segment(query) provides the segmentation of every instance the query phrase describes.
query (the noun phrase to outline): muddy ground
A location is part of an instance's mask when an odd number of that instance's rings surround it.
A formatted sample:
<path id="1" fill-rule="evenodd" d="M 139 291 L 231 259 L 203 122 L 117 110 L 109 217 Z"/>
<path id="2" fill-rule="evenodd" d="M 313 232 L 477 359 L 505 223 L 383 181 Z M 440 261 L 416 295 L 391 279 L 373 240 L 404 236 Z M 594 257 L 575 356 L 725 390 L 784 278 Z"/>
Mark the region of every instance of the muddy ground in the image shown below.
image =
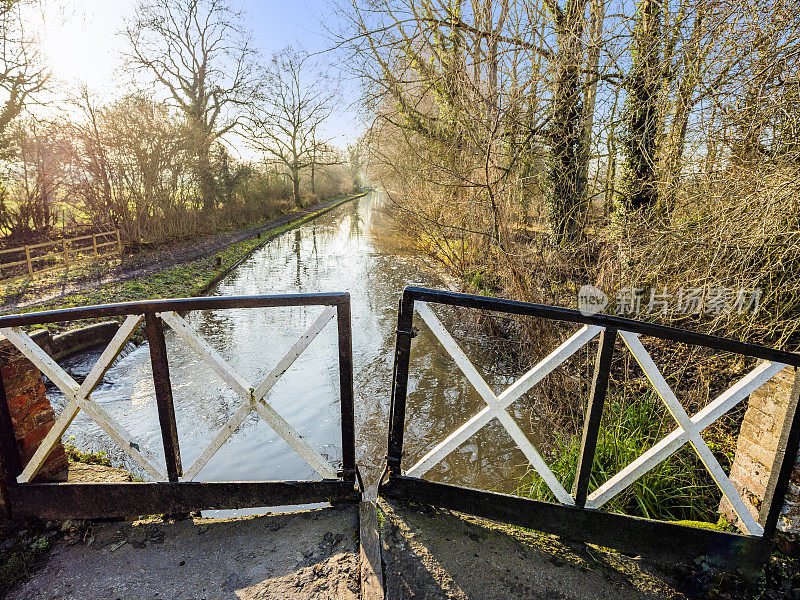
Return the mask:
<path id="1" fill-rule="evenodd" d="M 630 600 L 686 598 L 675 587 L 669 576 L 640 560 L 579 544 L 569 545 L 552 536 L 526 531 L 449 511 L 416 505 L 410 506 L 381 498 L 378 504 L 381 511 L 383 559 L 385 564 L 386 595 L 393 600 L 419 599 L 494 600 L 522 599 L 529 600 Z"/>

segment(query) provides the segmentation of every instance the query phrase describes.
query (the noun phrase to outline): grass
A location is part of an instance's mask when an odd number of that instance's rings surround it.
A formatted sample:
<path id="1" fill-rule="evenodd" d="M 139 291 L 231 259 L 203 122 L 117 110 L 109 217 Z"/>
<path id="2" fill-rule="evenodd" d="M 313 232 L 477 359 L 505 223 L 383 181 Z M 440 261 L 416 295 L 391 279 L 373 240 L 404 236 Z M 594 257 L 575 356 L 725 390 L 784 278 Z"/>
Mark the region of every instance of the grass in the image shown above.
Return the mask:
<path id="1" fill-rule="evenodd" d="M 606 504 L 604 509 L 620 513 L 661 520 L 691 522 L 717 522 L 720 496 L 718 489 L 690 447 L 686 446 L 645 474 Z M 619 395 L 612 395 L 607 399 L 589 486 L 590 493 L 638 457 L 676 427 L 674 422 L 664 409 L 661 400 L 651 391 L 630 400 Z M 580 437 L 562 435 L 555 439 L 550 465 L 554 473 L 567 489 L 572 488 L 580 445 Z M 518 491 L 523 496 L 549 501 L 556 501 L 546 484 L 534 472 L 530 471 L 522 479 Z"/>
<path id="2" fill-rule="evenodd" d="M 0 595 L 9 590 L 19 580 L 29 573 L 37 562 L 51 547 L 51 542 L 41 526 L 16 528 L 16 530 L 0 531 L 0 540 L 6 540 L 5 546 L 0 553 Z"/>

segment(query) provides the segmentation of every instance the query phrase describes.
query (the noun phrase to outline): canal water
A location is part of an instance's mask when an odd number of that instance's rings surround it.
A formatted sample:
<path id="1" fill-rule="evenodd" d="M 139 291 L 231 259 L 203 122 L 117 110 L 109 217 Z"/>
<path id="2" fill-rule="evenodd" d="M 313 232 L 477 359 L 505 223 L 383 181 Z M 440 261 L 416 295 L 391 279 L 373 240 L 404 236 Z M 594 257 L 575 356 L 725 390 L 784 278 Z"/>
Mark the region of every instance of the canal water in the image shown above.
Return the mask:
<path id="1" fill-rule="evenodd" d="M 210 296 L 345 291 L 351 293 L 356 417 L 357 458 L 366 479 L 374 483 L 386 453 L 386 431 L 398 302 L 403 287 L 412 283 L 446 288 L 433 269 L 405 246 L 379 192 L 371 194 L 341 206 L 265 244 L 210 291 Z M 413 340 L 405 441 L 407 467 L 484 406 L 483 402 L 418 317 L 419 335 Z M 186 319 L 251 385 L 256 386 L 322 311 L 322 306 L 189 312 Z M 271 390 L 265 399 L 333 464 L 341 458 L 335 318 Z M 187 469 L 242 401 L 169 329 L 166 336 L 183 468 Z M 200 472 L 195 480 L 239 480 L 316 479 L 316 473 L 253 412 Z M 163 456 L 147 344 L 126 351 L 113 366 L 92 396 L 156 456 Z M 513 493 L 525 468 L 525 458 L 495 420 L 427 474 L 429 479 Z M 63 437 L 80 449 L 108 452 L 113 464 L 124 466 L 146 480 L 146 474 L 88 418 L 80 414 Z M 497 393 L 521 373 L 498 367 L 499 362 L 477 345 L 463 345 Z M 537 422 L 530 397 L 515 402 L 510 413 L 533 439 L 538 439 Z M 89 371 L 100 350 L 65 362 L 65 367 L 79 377 Z M 455 331 L 468 331 L 454 314 L 445 314 L 435 308 Z M 53 387 L 49 393 L 57 413 L 65 406 L 64 398 Z"/>

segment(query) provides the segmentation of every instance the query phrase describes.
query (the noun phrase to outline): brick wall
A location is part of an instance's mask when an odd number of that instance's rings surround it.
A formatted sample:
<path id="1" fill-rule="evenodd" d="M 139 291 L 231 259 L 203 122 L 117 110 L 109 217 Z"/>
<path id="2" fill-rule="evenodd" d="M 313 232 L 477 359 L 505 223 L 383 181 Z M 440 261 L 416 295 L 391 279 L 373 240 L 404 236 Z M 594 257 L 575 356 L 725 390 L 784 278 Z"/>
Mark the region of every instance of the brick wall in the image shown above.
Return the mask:
<path id="1" fill-rule="evenodd" d="M 795 376 L 794 368 L 788 367 L 750 396 L 737 444 L 735 459 L 729 477 L 756 520 L 763 500 L 786 414 L 789 399 Z M 800 549 L 800 461 L 795 466 L 778 526 L 778 543 L 787 551 L 795 553 Z M 727 500 L 723 498 L 719 509 L 734 524 L 738 523 L 738 518 Z"/>
<path id="2" fill-rule="evenodd" d="M 30 460 L 43 438 L 51 428 L 55 420 L 53 409 L 45 394 L 45 388 L 40 371 L 9 342 L 0 335 L 0 374 L 2 378 L 9 410 L 23 467 Z M 68 462 L 63 446 L 59 443 L 46 461 L 37 478 L 41 480 L 67 468 Z M 0 468 L 0 488 L 5 486 L 5 472 Z"/>

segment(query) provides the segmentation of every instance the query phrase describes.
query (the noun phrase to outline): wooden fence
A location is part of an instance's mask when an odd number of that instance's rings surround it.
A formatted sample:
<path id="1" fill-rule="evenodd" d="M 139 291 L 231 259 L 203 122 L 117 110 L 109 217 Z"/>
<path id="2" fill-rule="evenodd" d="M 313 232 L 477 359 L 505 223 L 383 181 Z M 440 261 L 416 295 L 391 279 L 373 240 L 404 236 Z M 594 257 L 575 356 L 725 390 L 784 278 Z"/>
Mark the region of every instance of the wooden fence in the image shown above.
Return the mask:
<path id="1" fill-rule="evenodd" d="M 8 279 L 26 275 L 31 276 L 67 267 L 71 264 L 85 260 L 89 260 L 113 253 L 122 254 L 122 245 L 119 230 L 75 237 L 0 250 L 0 279 Z"/>

